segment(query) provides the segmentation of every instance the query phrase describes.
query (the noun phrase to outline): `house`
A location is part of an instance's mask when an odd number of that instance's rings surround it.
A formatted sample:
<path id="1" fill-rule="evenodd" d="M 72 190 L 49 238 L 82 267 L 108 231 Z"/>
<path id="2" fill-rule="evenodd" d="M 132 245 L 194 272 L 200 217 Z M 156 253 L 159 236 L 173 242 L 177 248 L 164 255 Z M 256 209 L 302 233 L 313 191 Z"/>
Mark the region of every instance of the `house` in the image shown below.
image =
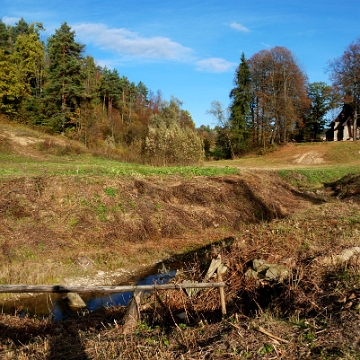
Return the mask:
<path id="1" fill-rule="evenodd" d="M 344 104 L 343 108 L 337 117 L 332 121 L 330 125 L 330 129 L 327 130 L 325 134 L 327 141 L 342 141 L 353 140 L 353 128 L 354 112 L 353 107 L 349 104 Z M 359 138 L 359 130 L 360 124 L 358 119 L 357 124 L 357 138 Z"/>

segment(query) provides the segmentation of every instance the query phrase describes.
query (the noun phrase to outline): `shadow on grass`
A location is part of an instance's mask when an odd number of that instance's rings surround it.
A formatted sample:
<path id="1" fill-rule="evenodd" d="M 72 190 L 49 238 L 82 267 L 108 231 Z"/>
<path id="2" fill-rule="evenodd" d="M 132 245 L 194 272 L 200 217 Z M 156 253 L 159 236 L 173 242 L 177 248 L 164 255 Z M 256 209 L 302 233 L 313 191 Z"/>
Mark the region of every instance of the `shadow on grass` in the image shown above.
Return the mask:
<path id="1" fill-rule="evenodd" d="M 45 359 L 75 359 L 84 360 L 90 358 L 86 350 L 86 341 L 90 338 L 97 339 L 97 335 L 101 333 L 104 329 L 104 324 L 113 323 L 115 319 L 120 322 L 124 314 L 124 308 L 120 307 L 112 309 L 102 309 L 96 312 L 80 317 L 66 320 L 55 323 L 48 319 L 42 320 L 36 320 L 29 318 L 22 318 L 6 315 L 0 315 L 0 357 L 13 354 L 17 358 L 25 353 L 28 358 Z"/>

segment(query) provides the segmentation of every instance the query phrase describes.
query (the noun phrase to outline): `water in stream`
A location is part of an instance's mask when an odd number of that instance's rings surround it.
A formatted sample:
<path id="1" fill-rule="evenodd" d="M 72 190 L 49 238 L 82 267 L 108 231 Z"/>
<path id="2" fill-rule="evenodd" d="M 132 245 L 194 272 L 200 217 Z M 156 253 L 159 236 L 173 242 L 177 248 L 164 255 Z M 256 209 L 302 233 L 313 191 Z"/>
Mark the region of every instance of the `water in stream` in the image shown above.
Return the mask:
<path id="1" fill-rule="evenodd" d="M 22 298 L 18 300 L 4 302 L 2 305 L 0 302 L 0 310 L 1 312 L 22 317 L 28 316 L 42 318 L 50 318 L 54 321 L 62 320 L 74 316 L 76 316 L 77 312 L 70 309 L 64 299 L 65 294 L 45 294 L 43 295 L 27 298 Z M 86 311 L 94 311 L 102 307 L 119 306 L 126 306 L 132 297 L 132 292 L 120 293 L 93 293 L 89 292 L 80 294 L 87 307 Z M 150 285 L 156 283 L 163 284 L 167 282 L 176 275 L 176 270 L 170 270 L 165 273 L 156 273 L 150 274 L 140 279 L 135 283 L 138 285 Z"/>

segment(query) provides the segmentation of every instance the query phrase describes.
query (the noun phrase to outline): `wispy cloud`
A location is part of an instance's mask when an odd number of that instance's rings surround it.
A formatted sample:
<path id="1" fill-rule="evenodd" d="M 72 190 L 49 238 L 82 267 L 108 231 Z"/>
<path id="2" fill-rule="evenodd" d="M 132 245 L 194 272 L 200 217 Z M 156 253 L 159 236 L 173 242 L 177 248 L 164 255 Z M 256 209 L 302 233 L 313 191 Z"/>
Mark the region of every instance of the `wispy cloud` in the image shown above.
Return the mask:
<path id="1" fill-rule="evenodd" d="M 197 70 L 202 71 L 214 72 L 217 73 L 226 72 L 233 69 L 233 68 L 237 66 L 237 64 L 233 62 L 230 62 L 224 59 L 220 58 L 208 58 L 206 59 L 200 60 L 196 62 L 197 68 Z"/>
<path id="2" fill-rule="evenodd" d="M 75 31 L 77 36 L 83 43 L 92 43 L 101 49 L 110 50 L 127 57 L 162 60 L 183 61 L 191 61 L 193 50 L 169 39 L 165 37 L 144 37 L 136 33 L 123 28 L 109 28 L 103 24 L 98 24 L 91 23 L 71 26 Z"/>
<path id="3" fill-rule="evenodd" d="M 234 22 L 229 25 L 232 29 L 233 29 L 237 31 L 244 32 L 250 32 L 250 30 L 248 28 L 241 24 L 236 22 Z"/>
<path id="4" fill-rule="evenodd" d="M 3 16 L 2 18 L 2 22 L 8 25 L 12 25 L 12 26 L 16 24 L 20 19 L 20 17 L 13 17 Z"/>
<path id="5" fill-rule="evenodd" d="M 305 31 L 301 32 L 298 32 L 297 35 L 302 36 L 309 37 L 313 37 L 315 35 L 316 31 L 313 29 Z"/>
<path id="6" fill-rule="evenodd" d="M 260 44 L 268 48 L 269 48 L 273 47 L 269 44 L 262 42 Z"/>

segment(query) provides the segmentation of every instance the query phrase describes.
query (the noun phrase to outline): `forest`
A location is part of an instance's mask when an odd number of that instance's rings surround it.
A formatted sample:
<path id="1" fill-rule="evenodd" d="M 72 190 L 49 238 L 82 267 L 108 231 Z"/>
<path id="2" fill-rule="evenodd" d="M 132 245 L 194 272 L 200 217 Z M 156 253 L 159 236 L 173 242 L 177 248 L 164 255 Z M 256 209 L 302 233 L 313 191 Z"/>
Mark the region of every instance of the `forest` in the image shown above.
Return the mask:
<path id="1" fill-rule="evenodd" d="M 258 52 L 247 59 L 243 53 L 234 75 L 233 89 L 229 89 L 229 105 L 224 105 L 215 100 L 210 104 L 208 112 L 214 119 L 217 125 L 213 128 L 203 125 L 197 129 L 189 111 L 182 108 L 182 101 L 174 97 L 165 101 L 160 90 L 152 92 L 141 80 L 137 85 L 117 70 L 99 66 L 94 58 L 85 54 L 85 46 L 75 40 L 76 34 L 65 21 L 45 42 L 40 39 L 44 29 L 42 23 L 28 23 L 21 18 L 13 27 L 0 21 L 0 120 L 12 123 L 23 124 L 51 134 L 59 134 L 82 143 L 95 154 L 125 161 L 143 163 L 159 166 L 197 164 L 206 159 L 235 158 L 255 150 L 267 151 L 275 145 L 293 141 L 319 141 L 329 120 L 328 113 L 348 103 L 353 109 L 353 119 L 358 119 L 360 99 L 360 39 L 347 46 L 342 55 L 329 62 L 328 69 L 332 83 L 316 82 L 310 84 L 305 72 L 289 49 L 279 46 Z"/>

